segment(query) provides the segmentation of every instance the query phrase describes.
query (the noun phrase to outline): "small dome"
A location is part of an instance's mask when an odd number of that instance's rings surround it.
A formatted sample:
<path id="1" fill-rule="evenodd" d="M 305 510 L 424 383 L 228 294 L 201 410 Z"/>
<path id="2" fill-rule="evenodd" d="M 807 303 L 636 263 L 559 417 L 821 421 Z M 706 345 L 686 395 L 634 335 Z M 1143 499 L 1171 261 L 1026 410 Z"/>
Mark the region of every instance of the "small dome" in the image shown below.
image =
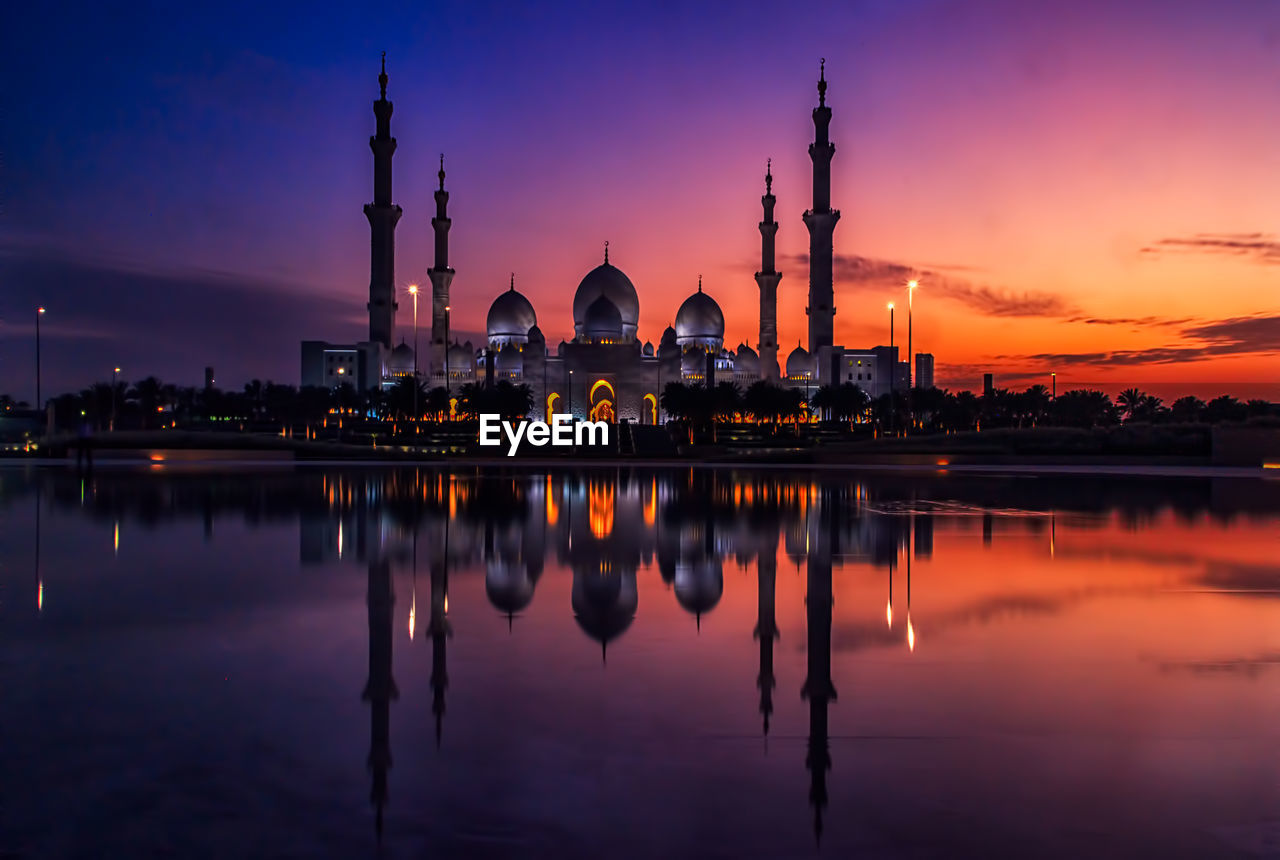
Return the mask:
<path id="1" fill-rule="evenodd" d="M 619 309 L 608 297 L 601 295 L 592 302 L 585 312 L 583 320 L 583 333 L 586 337 L 594 339 L 622 339 L 624 330 L 624 319 Z"/>
<path id="2" fill-rule="evenodd" d="M 529 329 L 527 337 L 530 343 L 545 343 L 545 338 L 540 328 L 535 324 Z"/>
<path id="3" fill-rule="evenodd" d="M 660 341 L 660 343 L 664 345 L 669 343 L 674 345 L 676 341 L 676 331 L 669 325 L 664 331 Z"/>
<path id="4" fill-rule="evenodd" d="M 515 339 L 522 342 L 527 341 L 529 330 L 536 325 L 536 314 L 532 305 L 526 297 L 515 289 L 513 282 L 511 288 L 498 296 L 492 303 L 488 313 L 486 326 L 488 338 L 492 341 Z"/>
<path id="5" fill-rule="evenodd" d="M 622 320 L 623 334 L 630 339 L 634 337 L 638 326 L 639 310 L 638 296 L 635 287 L 623 272 L 606 261 L 591 271 L 580 282 L 573 299 L 573 312 L 576 335 L 584 335 L 588 308 L 600 297 L 605 297 L 617 308 Z"/>
<path id="6" fill-rule="evenodd" d="M 758 375 L 760 371 L 760 364 L 759 357 L 755 351 L 748 345 L 744 343 L 739 346 L 734 357 L 735 371 L 741 373 L 746 373 Z"/>
<path id="7" fill-rule="evenodd" d="M 655 349 L 652 343 L 648 341 L 646 341 L 642 349 L 643 355 L 647 357 L 653 357 Z"/>
<path id="8" fill-rule="evenodd" d="M 392 374 L 412 374 L 414 367 L 414 350 L 403 341 L 392 350 L 387 361 L 387 369 Z"/>
<path id="9" fill-rule="evenodd" d="M 687 611 L 699 617 L 712 609 L 718 604 L 723 592 L 723 575 L 718 563 L 708 560 L 700 560 L 692 564 L 684 563 L 677 563 L 674 579 L 674 589 L 677 602 Z"/>
<path id="10" fill-rule="evenodd" d="M 807 375 L 812 375 L 813 363 L 809 353 L 802 346 L 798 345 L 788 356 L 786 362 L 786 373 L 788 377 L 793 377 Z"/>
<path id="11" fill-rule="evenodd" d="M 503 614 L 514 614 L 526 608 L 533 599 L 535 583 L 523 566 L 502 560 L 492 560 L 486 565 L 485 588 L 490 603 Z"/>
<path id="12" fill-rule="evenodd" d="M 723 342 L 725 325 L 723 314 L 719 306 L 711 296 L 703 292 L 699 282 L 699 289 L 682 303 L 676 315 L 675 326 L 677 342 L 683 345 L 696 342 Z"/>
<path id="13" fill-rule="evenodd" d="M 455 342 L 449 347 L 447 356 L 449 365 L 449 371 L 452 373 L 464 372 L 472 368 L 474 361 L 474 353 L 466 347 Z"/>

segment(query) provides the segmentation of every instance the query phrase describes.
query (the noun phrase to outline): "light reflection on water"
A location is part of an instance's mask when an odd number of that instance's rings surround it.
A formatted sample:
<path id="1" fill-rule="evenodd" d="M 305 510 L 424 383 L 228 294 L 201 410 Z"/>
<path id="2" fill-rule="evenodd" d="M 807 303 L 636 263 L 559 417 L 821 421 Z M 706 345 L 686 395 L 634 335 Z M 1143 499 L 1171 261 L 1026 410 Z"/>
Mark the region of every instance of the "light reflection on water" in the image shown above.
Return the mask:
<path id="1" fill-rule="evenodd" d="M 300 856 L 369 854 L 379 837 L 388 850 L 468 856 L 748 856 L 841 855 L 1230 856 L 1273 845 L 1280 814 L 1280 484 L 1255 480 L 820 474 L 692 469 L 558 472 L 266 467 L 242 471 L 103 469 L 86 479 L 64 470 L 0 470 L 0 630 L 3 634 L 0 772 L 0 856 Z"/>

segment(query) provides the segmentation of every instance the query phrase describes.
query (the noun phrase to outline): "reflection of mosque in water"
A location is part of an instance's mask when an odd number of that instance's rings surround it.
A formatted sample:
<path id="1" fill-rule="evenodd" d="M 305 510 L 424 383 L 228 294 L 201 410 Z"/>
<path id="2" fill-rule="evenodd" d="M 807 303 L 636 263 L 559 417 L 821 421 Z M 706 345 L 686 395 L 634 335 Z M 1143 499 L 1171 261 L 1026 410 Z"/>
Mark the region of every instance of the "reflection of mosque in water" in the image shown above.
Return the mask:
<path id="1" fill-rule="evenodd" d="M 407 612 L 411 635 L 418 622 L 416 574 L 421 545 L 430 573 L 427 633 L 432 647 L 431 688 L 437 745 L 441 740 L 447 683 L 448 579 L 450 569 L 483 571 L 486 597 L 512 630 L 519 615 L 531 605 L 548 554 L 573 573 L 569 610 L 584 633 L 600 645 L 601 654 L 631 626 L 638 610 L 637 572 L 654 567 L 696 625 L 717 606 L 723 592 L 723 561 L 756 567 L 758 588 L 757 620 L 752 634 L 759 646 L 758 693 L 763 735 L 768 736 L 776 686 L 773 652 L 778 633 L 774 598 L 780 533 L 787 558 L 806 567 L 807 673 L 797 687 L 809 710 L 807 767 L 815 835 L 820 839 L 827 800 L 826 775 L 831 766 L 826 714 L 837 696 L 831 672 L 832 565 L 856 561 L 892 567 L 910 541 L 914 517 L 886 516 L 867 507 L 866 488 L 805 485 L 764 477 L 695 469 L 670 476 L 604 470 L 592 473 L 532 477 L 490 475 L 472 478 L 430 473 L 390 474 L 374 488 L 365 475 L 351 480 L 340 475 L 324 478 L 327 509 L 302 518 L 303 561 L 352 556 L 367 563 L 369 579 L 370 671 L 364 695 L 372 711 L 370 764 L 379 834 L 391 761 L 389 715 L 397 690 L 391 671 L 392 606 L 391 559 L 412 563 L 415 586 Z M 921 555 L 930 553 L 932 528 L 915 528 L 915 550 Z M 893 628 L 891 580 L 888 627 Z M 904 631 L 911 648 L 915 634 Z"/>

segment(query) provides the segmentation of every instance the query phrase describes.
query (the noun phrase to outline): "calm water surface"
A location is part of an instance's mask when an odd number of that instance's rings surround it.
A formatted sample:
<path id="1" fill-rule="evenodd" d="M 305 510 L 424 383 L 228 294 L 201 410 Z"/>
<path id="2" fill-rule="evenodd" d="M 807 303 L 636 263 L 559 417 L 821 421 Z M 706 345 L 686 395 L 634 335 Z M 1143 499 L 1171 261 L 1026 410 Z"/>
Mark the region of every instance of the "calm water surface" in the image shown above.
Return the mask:
<path id="1" fill-rule="evenodd" d="M 0 857 L 846 857 L 1254 857 L 1280 854 L 1280 481 L 1263 480 L 1040 477 L 618 469 L 576 472 L 160 466 L 103 468 L 85 480 L 64 468 L 4 467 L 0 480 Z"/>

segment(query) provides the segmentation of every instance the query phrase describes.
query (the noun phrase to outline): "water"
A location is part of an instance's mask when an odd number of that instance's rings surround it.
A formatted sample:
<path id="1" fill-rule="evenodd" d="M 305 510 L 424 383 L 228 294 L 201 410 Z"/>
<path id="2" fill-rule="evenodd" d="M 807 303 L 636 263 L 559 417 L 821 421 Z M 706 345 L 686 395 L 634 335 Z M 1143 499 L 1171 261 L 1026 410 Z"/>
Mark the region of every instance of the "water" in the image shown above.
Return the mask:
<path id="1" fill-rule="evenodd" d="M 1240 479 L 615 469 L 568 473 L 194 465 L 102 469 L 86 481 L 63 469 L 0 468 L 0 857 L 413 857 L 1276 856 L 1280 840 L 1280 482 Z"/>

